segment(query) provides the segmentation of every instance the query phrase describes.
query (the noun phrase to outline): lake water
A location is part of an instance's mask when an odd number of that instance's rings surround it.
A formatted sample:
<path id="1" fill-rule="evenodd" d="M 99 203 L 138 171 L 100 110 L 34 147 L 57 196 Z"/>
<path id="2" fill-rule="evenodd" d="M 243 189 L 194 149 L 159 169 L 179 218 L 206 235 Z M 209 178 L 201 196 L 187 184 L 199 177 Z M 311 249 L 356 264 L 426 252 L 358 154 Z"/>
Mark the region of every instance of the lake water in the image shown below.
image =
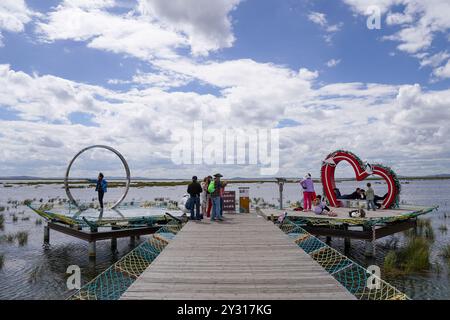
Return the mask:
<path id="1" fill-rule="evenodd" d="M 47 201 L 54 198 L 65 199 L 65 193 L 62 185 L 7 185 L 11 182 L 6 182 L 0 186 L 0 205 L 5 207 L 3 214 L 5 220 L 3 230 L 0 230 L 0 256 L 3 256 L 3 265 L 0 271 L 0 299 L 65 299 L 70 293 L 66 287 L 66 270 L 69 265 L 79 265 L 82 271 L 82 283 L 88 282 L 118 259 L 131 250 L 128 239 L 118 239 L 118 253 L 111 253 L 109 240 L 97 242 L 97 258 L 95 264 L 88 259 L 86 242 L 52 231 L 50 236 L 51 247 L 48 251 L 42 248 L 44 224 L 35 224 L 40 218 L 29 209 L 20 205 L 15 208 L 11 201 L 23 201 L 27 199 Z M 402 184 L 401 200 L 406 203 L 426 206 L 439 205 L 439 210 L 419 218 L 428 219 L 434 231 L 434 239 L 431 244 L 430 258 L 432 266 L 430 270 L 413 273 L 406 276 L 387 277 L 382 274 L 383 278 L 394 285 L 414 299 L 450 299 L 449 262 L 440 255 L 442 248 L 450 243 L 450 237 L 445 228 L 450 228 L 449 196 L 450 180 L 415 180 Z M 186 186 L 154 187 L 131 188 L 126 201 L 144 201 L 162 197 L 178 201 L 185 192 Z M 377 254 L 374 259 L 364 258 L 364 242 L 352 239 L 352 246 L 348 256 L 364 266 L 375 264 L 383 266 L 384 257 L 390 249 L 387 245 L 392 240 L 392 236 L 377 240 Z M 278 189 L 276 183 L 253 183 L 249 184 L 230 184 L 226 190 L 238 190 L 239 185 L 250 187 L 250 197 L 255 201 L 276 205 L 278 201 Z M 284 194 L 285 203 L 300 201 L 300 190 L 298 184 L 286 184 Z M 85 202 L 91 201 L 96 195 L 92 189 L 72 189 L 74 197 Z M 14 234 L 19 231 L 28 231 L 28 242 L 20 247 L 17 241 L 9 242 L 4 239 L 6 235 Z M 110 188 L 105 197 L 105 201 L 115 201 L 124 190 L 120 188 Z M 343 194 L 351 192 L 358 186 L 356 182 L 342 182 L 337 185 Z M 344 248 L 343 240 L 333 239 L 331 245 L 342 253 Z M 404 246 L 406 239 L 401 233 L 394 236 L 398 241 L 397 251 Z M 386 186 L 381 183 L 374 184 L 376 193 L 382 195 L 386 190 Z M 17 221 L 13 221 L 13 216 L 17 216 Z M 143 242 L 145 237 L 140 237 Z"/>

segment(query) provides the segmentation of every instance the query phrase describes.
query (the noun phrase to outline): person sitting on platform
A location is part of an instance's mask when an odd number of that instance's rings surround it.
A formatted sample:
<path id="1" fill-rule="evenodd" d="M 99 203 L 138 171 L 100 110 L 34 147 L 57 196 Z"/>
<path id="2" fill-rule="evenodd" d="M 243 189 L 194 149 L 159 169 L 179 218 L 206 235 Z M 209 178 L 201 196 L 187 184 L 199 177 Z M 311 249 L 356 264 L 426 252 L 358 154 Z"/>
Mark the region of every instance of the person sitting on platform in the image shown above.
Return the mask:
<path id="1" fill-rule="evenodd" d="M 104 193 L 108 192 L 107 191 L 107 182 L 104 178 L 104 177 L 103 173 L 100 172 L 96 183 L 96 187 L 95 191 L 98 192 L 98 198 L 100 206 L 100 211 L 103 211 L 104 206 L 103 201 Z"/>
<path id="2" fill-rule="evenodd" d="M 359 199 L 366 200 L 366 191 L 364 189 L 360 189 L 360 199 L 359 197 L 358 201 Z"/>
<path id="3" fill-rule="evenodd" d="M 319 195 L 317 195 L 315 200 L 314 201 L 314 213 L 318 215 L 326 215 L 334 217 L 338 215 L 330 209 L 322 200 L 322 197 Z"/>
<path id="4" fill-rule="evenodd" d="M 339 189 L 335 188 L 335 191 L 337 199 L 353 200 L 360 199 L 361 199 L 361 189 L 359 188 L 356 189 L 353 193 L 345 195 L 341 195 Z"/>
<path id="5" fill-rule="evenodd" d="M 381 197 L 381 196 L 376 195 L 374 196 L 374 200 L 375 206 L 379 209 L 381 209 L 382 205 L 383 204 L 379 204 L 378 201 L 384 201 L 388 195 L 388 193 L 385 194 L 385 195 Z"/>

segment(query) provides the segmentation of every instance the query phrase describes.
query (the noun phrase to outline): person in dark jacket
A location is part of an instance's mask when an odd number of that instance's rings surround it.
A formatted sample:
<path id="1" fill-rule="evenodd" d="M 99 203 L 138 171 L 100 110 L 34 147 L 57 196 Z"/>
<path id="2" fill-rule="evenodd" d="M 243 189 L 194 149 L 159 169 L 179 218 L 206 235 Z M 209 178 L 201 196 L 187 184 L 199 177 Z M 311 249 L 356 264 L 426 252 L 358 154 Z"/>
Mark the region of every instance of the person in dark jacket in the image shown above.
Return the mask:
<path id="1" fill-rule="evenodd" d="M 197 176 L 193 176 L 192 178 L 192 182 L 188 185 L 187 192 L 190 196 L 191 197 L 190 202 L 191 200 L 193 204 L 191 207 L 191 217 L 190 215 L 191 220 L 201 220 L 200 209 L 200 195 L 203 191 L 201 186 L 199 182 L 197 180 Z M 194 214 L 194 208 L 196 212 L 195 217 Z"/>
<path id="2" fill-rule="evenodd" d="M 98 192 L 98 197 L 101 210 L 103 210 L 104 206 L 103 201 L 104 193 L 108 192 L 107 191 L 107 182 L 104 178 L 104 177 L 103 173 L 100 172 L 97 180 L 96 187 L 95 191 Z"/>
<path id="3" fill-rule="evenodd" d="M 361 199 L 361 190 L 362 189 L 358 188 L 352 193 L 347 195 L 340 195 L 342 196 L 336 198 L 340 199 L 350 199 L 352 200 Z"/>

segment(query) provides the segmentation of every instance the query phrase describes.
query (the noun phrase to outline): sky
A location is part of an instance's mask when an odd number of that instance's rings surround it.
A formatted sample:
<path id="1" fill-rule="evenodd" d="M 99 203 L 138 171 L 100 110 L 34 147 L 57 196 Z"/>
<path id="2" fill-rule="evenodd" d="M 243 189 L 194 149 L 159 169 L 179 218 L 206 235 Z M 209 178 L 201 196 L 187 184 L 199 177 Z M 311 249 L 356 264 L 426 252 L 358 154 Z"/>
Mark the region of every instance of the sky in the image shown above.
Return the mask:
<path id="1" fill-rule="evenodd" d="M 69 160 L 83 147 L 96 144 L 110 145 L 120 151 L 128 161 L 133 176 L 153 178 L 183 178 L 220 172 L 229 177 L 259 177 L 261 164 L 176 164 L 172 158 L 177 132 L 192 132 L 195 122 L 202 121 L 205 136 L 212 136 L 216 131 L 231 129 L 252 131 L 277 129 L 279 134 L 279 176 L 300 177 L 309 172 L 317 177 L 324 156 L 337 149 L 350 150 L 366 161 L 388 165 L 401 175 L 428 175 L 450 173 L 450 2 L 446 0 L 371 0 L 369 6 L 366 0 L 72 0 L 1 0 L 0 6 L 0 176 L 27 175 L 46 177 L 62 177 Z M 120 161 L 105 151 L 97 150 L 81 155 L 72 169 L 75 176 L 95 176 L 99 169 L 107 175 L 124 175 Z M 368 28 L 368 21 L 373 23 L 378 16 L 381 28 Z M 350 175 L 348 167 L 343 166 L 340 175 Z"/>

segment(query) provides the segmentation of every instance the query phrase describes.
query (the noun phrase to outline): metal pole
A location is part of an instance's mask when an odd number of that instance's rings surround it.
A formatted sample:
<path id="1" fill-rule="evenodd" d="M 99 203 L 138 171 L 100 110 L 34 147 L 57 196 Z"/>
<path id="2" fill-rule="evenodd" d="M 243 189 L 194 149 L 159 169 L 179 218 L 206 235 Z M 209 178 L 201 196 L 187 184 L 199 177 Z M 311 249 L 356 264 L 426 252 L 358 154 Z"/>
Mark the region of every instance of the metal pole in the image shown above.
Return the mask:
<path id="1" fill-rule="evenodd" d="M 94 241 L 90 241 L 89 243 L 88 252 L 89 258 L 95 258 L 96 256 L 96 242 Z"/>
<path id="2" fill-rule="evenodd" d="M 48 248 L 50 245 L 50 229 L 48 225 L 47 225 L 45 226 L 44 227 L 44 248 Z"/>
<path id="3" fill-rule="evenodd" d="M 284 209 L 283 208 L 283 184 L 280 183 L 279 185 L 280 199 L 280 210 Z"/>

